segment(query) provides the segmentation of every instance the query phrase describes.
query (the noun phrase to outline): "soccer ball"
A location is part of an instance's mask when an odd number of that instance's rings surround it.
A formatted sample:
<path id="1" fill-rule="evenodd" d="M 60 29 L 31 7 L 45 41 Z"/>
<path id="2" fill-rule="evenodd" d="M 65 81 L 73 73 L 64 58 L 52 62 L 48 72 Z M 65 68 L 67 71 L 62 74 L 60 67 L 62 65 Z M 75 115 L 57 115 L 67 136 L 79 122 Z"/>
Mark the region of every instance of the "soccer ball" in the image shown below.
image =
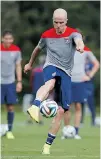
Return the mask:
<path id="1" fill-rule="evenodd" d="M 63 137 L 68 138 L 73 138 L 76 134 L 75 128 L 73 126 L 67 125 L 69 126 L 65 126 L 62 130 Z"/>
<path id="2" fill-rule="evenodd" d="M 58 107 L 57 103 L 55 101 L 51 100 L 47 99 L 49 100 L 46 100 L 41 103 L 40 110 L 41 114 L 45 117 L 49 118 L 50 117 L 54 117 L 56 115 Z"/>

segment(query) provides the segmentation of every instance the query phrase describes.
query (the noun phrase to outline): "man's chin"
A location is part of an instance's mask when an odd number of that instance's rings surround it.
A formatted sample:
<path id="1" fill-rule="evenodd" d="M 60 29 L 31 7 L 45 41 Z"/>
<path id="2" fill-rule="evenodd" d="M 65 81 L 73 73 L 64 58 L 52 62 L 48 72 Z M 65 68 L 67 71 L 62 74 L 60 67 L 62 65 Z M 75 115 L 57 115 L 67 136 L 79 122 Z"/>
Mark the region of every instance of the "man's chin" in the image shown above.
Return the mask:
<path id="1" fill-rule="evenodd" d="M 12 44 L 7 44 L 5 43 L 6 48 L 7 47 L 10 47 L 11 45 Z"/>
<path id="2" fill-rule="evenodd" d="M 57 31 L 58 34 L 62 34 L 62 31 L 58 30 Z"/>
<path id="3" fill-rule="evenodd" d="M 59 31 L 59 34 L 62 34 L 62 31 Z"/>

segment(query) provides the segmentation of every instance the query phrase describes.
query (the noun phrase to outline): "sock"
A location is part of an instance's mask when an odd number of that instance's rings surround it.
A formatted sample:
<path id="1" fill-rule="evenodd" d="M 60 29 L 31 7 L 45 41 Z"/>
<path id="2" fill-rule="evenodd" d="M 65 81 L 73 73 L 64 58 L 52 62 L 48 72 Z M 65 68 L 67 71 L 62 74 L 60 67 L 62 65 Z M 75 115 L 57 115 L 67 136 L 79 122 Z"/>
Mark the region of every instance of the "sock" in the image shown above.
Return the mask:
<path id="1" fill-rule="evenodd" d="M 48 138 L 47 136 L 46 144 L 51 145 L 56 137 L 56 136 L 50 133 L 48 133 Z"/>
<path id="2" fill-rule="evenodd" d="M 8 126 L 8 131 L 12 131 L 13 122 L 14 118 L 14 112 L 8 112 L 7 116 Z"/>
<path id="3" fill-rule="evenodd" d="M 35 99 L 33 103 L 33 105 L 37 105 L 35 106 L 40 107 L 41 101 L 36 99 Z"/>
<path id="4" fill-rule="evenodd" d="M 75 127 L 76 133 L 77 136 L 78 132 L 79 128 L 77 127 Z"/>

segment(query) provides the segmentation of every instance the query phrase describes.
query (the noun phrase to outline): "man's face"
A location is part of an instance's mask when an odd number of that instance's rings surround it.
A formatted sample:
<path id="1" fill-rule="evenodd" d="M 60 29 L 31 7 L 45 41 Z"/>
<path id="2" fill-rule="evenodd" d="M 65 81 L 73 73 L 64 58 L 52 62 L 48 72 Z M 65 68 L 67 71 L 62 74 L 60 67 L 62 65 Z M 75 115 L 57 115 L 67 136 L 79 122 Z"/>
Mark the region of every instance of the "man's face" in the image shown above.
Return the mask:
<path id="1" fill-rule="evenodd" d="M 13 43 L 14 39 L 12 35 L 11 34 L 7 34 L 3 36 L 2 41 L 4 44 L 4 45 L 8 47 Z"/>
<path id="2" fill-rule="evenodd" d="M 56 30 L 56 32 L 60 34 L 63 33 L 64 30 L 66 25 L 67 20 L 65 18 L 61 17 L 57 18 L 59 17 L 55 18 L 53 18 L 53 23 L 54 27 Z"/>

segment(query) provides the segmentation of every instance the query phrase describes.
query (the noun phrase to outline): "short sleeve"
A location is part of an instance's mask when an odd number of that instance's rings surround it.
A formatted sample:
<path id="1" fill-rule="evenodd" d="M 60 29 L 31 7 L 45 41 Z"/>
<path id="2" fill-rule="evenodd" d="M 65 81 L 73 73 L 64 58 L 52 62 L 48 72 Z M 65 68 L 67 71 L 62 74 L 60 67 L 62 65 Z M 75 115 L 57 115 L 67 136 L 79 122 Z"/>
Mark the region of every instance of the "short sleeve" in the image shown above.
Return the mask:
<path id="1" fill-rule="evenodd" d="M 41 49 L 45 48 L 46 44 L 46 37 L 45 39 L 44 35 L 43 33 L 38 44 L 39 48 Z"/>
<path id="2" fill-rule="evenodd" d="M 16 57 L 16 63 L 21 62 L 22 58 L 21 53 L 22 52 L 18 51 Z"/>
<path id="3" fill-rule="evenodd" d="M 73 34 L 72 32 L 72 37 L 74 41 L 76 38 L 82 39 L 82 35 L 78 32 L 74 32 Z"/>

